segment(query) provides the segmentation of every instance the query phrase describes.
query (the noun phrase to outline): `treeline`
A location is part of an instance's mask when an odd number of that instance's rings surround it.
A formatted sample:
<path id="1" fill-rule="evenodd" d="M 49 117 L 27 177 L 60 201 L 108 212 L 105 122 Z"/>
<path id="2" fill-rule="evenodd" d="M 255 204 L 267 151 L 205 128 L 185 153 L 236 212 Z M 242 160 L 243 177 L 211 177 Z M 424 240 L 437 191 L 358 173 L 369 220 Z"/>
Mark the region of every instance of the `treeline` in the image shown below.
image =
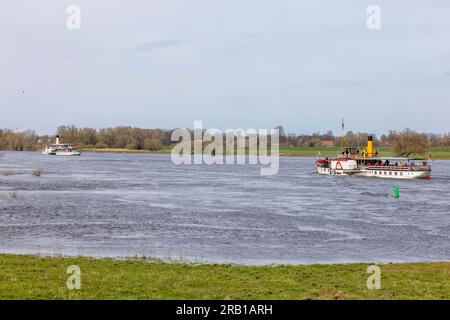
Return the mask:
<path id="1" fill-rule="evenodd" d="M 10 129 L 0 129 L 0 150 L 17 150 L 19 151 L 26 150 L 30 151 L 39 148 L 39 142 L 41 138 L 33 131 L 29 130 L 22 132 L 18 132 L 14 130 Z"/>
<path id="2" fill-rule="evenodd" d="M 429 147 L 450 147 L 450 133 L 440 134 L 434 134 L 418 133 L 410 129 L 406 129 L 400 132 L 390 130 L 388 134 L 383 134 L 379 137 L 373 134 L 364 132 L 355 132 L 349 131 L 343 136 L 335 136 L 331 130 L 323 134 L 317 133 L 309 135 L 285 134 L 281 126 L 280 129 L 280 144 L 286 146 L 311 147 L 321 147 L 324 141 L 332 141 L 335 146 L 342 146 L 342 139 L 344 139 L 344 145 L 354 147 L 365 146 L 369 135 L 373 137 L 376 146 L 389 146 L 396 142 L 401 137 L 407 136 L 412 139 L 413 135 L 415 140 L 419 136 L 422 144 L 425 140 L 428 146 Z"/>
<path id="3" fill-rule="evenodd" d="M 56 135 L 60 136 L 62 142 L 75 144 L 82 148 L 95 148 L 99 149 L 108 148 L 113 148 L 156 151 L 172 144 L 171 139 L 172 130 L 156 129 L 146 129 L 121 126 L 121 127 L 97 129 L 93 128 L 81 128 L 73 126 L 59 126 L 54 136 L 40 135 L 31 130 L 20 132 L 10 129 L 0 129 L 0 150 L 40 150 L 46 145 L 54 141 Z M 372 135 L 376 146 L 389 146 L 393 149 L 402 149 L 406 143 L 420 145 L 421 149 L 431 147 L 443 147 L 450 146 L 450 133 L 444 134 L 431 134 L 417 133 L 409 128 L 401 132 L 392 131 L 379 137 Z M 280 133 L 280 145 L 296 147 L 314 147 L 323 146 L 325 142 L 330 142 L 339 147 L 342 143 L 342 136 L 335 136 L 331 130 L 322 134 L 316 133 L 311 135 L 303 134 L 286 134 L 282 126 L 278 126 Z M 366 144 L 369 133 L 348 131 L 344 137 L 344 145 L 353 147 L 362 146 Z"/>
<path id="4" fill-rule="evenodd" d="M 83 148 L 116 148 L 136 150 L 145 150 L 156 151 L 161 149 L 165 146 L 171 145 L 171 130 L 155 129 L 145 129 L 129 127 L 125 127 L 105 128 L 97 130 L 93 128 L 78 128 L 74 126 L 59 126 L 56 134 L 60 136 L 61 140 L 65 143 L 79 144 Z"/>
<path id="5" fill-rule="evenodd" d="M 284 146 L 303 147 L 318 147 L 322 146 L 324 141 L 332 141 L 334 145 L 338 146 L 342 146 L 342 136 L 334 136 L 333 132 L 329 131 L 323 134 L 317 133 L 309 135 L 284 134 L 284 130 L 280 130 L 280 144 Z M 362 132 L 354 133 L 350 131 L 343 136 L 344 141 L 344 145 L 349 146 L 363 146 L 366 144 L 369 133 L 360 133 Z M 372 135 L 377 143 L 376 136 Z"/>

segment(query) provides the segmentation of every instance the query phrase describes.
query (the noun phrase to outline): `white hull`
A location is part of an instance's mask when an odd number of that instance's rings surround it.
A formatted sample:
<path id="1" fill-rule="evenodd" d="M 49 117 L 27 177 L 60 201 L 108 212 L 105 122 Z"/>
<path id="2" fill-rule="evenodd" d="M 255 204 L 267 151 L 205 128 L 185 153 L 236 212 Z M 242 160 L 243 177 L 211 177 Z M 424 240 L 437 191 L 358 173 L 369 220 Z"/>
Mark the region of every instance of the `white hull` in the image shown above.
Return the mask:
<path id="1" fill-rule="evenodd" d="M 45 151 L 41 153 L 44 155 L 48 155 L 65 156 L 80 156 L 81 154 L 81 152 L 77 151 L 68 152 L 64 151 L 60 151 L 52 152 Z"/>
<path id="2" fill-rule="evenodd" d="M 384 171 L 376 170 L 364 170 L 362 173 L 363 176 L 370 177 L 384 178 L 393 179 L 424 179 L 431 175 L 431 171 L 392 171 L 388 170 Z"/>
<path id="3" fill-rule="evenodd" d="M 381 170 L 368 170 L 364 169 L 360 170 L 333 170 L 329 168 L 317 167 L 318 173 L 326 175 L 351 175 L 367 177 L 385 178 L 392 179 L 426 179 L 431 173 L 431 171 L 413 171 Z"/>
<path id="4" fill-rule="evenodd" d="M 81 152 L 77 151 L 67 152 L 61 151 L 57 151 L 55 155 L 58 156 L 80 156 L 81 154 Z"/>

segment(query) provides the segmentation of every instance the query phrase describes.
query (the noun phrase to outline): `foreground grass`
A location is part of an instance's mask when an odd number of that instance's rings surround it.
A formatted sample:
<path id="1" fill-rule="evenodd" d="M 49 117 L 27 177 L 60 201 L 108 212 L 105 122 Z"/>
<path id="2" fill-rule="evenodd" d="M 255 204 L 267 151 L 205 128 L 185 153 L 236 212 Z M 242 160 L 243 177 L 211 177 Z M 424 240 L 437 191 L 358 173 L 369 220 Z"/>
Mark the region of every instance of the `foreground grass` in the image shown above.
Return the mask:
<path id="1" fill-rule="evenodd" d="M 139 260 L 123 260 L 76 258 L 48 258 L 33 256 L 9 255 L 0 255 L 0 299 L 7 299 L 450 299 L 450 263 L 433 263 L 391 264 L 381 265 L 381 290 L 367 290 L 367 264 L 334 265 L 282 266 L 264 266 L 256 267 L 248 266 L 172 264 Z M 70 275 L 65 272 L 70 265 L 77 265 L 81 268 L 82 284 L 80 290 L 69 290 L 66 286 L 67 279 Z"/>

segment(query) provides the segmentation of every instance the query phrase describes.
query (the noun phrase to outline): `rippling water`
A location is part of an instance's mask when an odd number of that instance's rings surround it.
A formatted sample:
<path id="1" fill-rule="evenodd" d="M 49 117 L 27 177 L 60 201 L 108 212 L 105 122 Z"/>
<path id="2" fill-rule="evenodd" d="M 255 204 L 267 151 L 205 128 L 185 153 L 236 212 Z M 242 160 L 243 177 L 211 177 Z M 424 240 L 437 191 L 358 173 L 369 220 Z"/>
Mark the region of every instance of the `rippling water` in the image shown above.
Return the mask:
<path id="1" fill-rule="evenodd" d="M 197 262 L 226 262 L 250 264 L 284 263 L 289 264 L 349 262 L 386 262 L 450 260 L 450 161 L 433 161 L 433 179 L 408 181 L 371 178 L 322 176 L 314 173 L 314 159 L 300 158 L 281 158 L 279 175 L 272 176 L 260 176 L 258 166 L 173 165 L 169 155 L 127 154 L 101 154 L 85 153 L 80 157 L 55 157 L 25 152 L 4 152 L 0 158 L 0 172 L 11 171 L 15 175 L 7 176 L 0 175 L 0 252 L 81 255 L 104 257 L 121 257 L 140 256 Z M 30 173 L 39 165 L 43 170 L 42 177 L 35 177 Z M 401 197 L 397 200 L 392 197 L 395 184 L 399 185 Z M 17 198 L 13 199 L 9 194 L 17 190 Z"/>

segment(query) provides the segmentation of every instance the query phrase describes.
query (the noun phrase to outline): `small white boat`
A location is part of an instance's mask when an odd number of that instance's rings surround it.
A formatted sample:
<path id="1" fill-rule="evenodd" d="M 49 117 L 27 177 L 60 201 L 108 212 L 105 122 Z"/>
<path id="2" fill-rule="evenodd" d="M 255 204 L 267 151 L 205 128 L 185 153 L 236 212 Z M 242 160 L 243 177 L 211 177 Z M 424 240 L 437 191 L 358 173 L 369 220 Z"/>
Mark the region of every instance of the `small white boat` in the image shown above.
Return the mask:
<path id="1" fill-rule="evenodd" d="M 81 153 L 76 147 L 76 146 L 69 144 L 61 144 L 59 138 L 59 136 L 56 136 L 56 143 L 48 146 L 42 151 L 42 154 L 47 155 L 68 156 L 77 156 L 81 155 Z"/>

